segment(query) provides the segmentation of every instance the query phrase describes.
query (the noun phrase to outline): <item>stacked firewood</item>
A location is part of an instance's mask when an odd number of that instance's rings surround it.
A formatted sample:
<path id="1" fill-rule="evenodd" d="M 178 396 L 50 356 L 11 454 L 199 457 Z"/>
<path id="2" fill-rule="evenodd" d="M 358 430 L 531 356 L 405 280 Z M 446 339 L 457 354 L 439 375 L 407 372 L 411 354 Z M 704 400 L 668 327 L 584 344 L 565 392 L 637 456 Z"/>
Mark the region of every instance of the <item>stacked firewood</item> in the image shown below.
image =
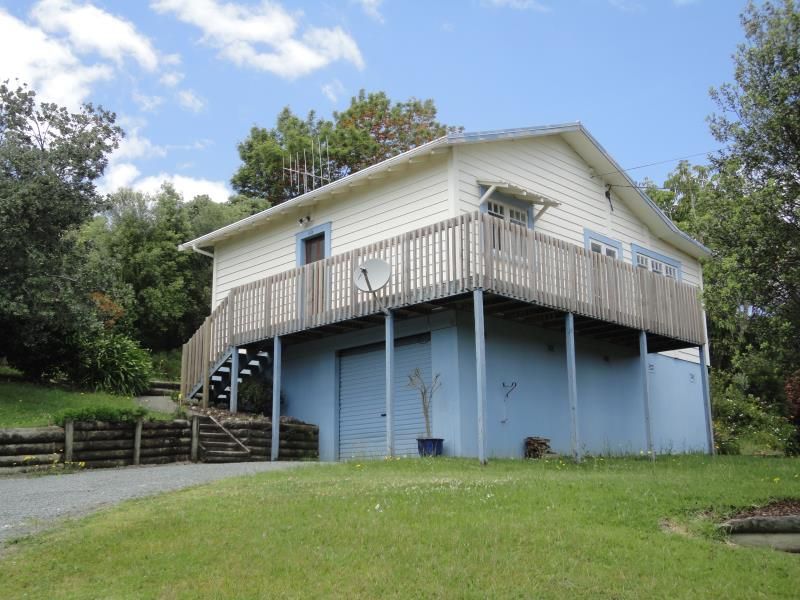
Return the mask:
<path id="1" fill-rule="evenodd" d="M 525 458 L 541 458 L 551 452 L 550 447 L 550 441 L 548 438 L 534 437 L 527 437 L 525 440 Z"/>

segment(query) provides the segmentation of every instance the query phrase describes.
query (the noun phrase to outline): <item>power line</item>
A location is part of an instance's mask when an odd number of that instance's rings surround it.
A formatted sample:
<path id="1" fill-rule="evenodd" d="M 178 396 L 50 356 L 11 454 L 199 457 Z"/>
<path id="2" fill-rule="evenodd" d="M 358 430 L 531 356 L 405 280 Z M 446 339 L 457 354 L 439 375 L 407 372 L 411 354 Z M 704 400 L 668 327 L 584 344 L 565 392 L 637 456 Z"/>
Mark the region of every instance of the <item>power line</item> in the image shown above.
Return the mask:
<path id="1" fill-rule="evenodd" d="M 687 155 L 682 157 L 659 161 L 641 165 L 625 169 L 621 169 L 597 175 L 594 177 L 602 177 L 607 175 L 639 169 L 678 161 L 686 159 L 710 154 L 719 150 L 720 149 L 710 150 L 710 151 Z"/>

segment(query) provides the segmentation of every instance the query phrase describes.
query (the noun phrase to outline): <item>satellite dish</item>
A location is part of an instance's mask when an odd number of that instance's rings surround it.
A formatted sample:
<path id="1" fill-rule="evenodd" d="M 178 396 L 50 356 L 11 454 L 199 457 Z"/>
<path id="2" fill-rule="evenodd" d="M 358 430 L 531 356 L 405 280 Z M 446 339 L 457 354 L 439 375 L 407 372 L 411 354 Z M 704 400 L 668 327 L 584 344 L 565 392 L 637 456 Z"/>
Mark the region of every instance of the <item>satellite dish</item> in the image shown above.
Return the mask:
<path id="1" fill-rule="evenodd" d="M 363 292 L 377 292 L 388 284 L 391 274 L 391 267 L 386 261 L 379 259 L 372 259 L 364 262 L 354 271 L 353 278 L 355 286 Z"/>

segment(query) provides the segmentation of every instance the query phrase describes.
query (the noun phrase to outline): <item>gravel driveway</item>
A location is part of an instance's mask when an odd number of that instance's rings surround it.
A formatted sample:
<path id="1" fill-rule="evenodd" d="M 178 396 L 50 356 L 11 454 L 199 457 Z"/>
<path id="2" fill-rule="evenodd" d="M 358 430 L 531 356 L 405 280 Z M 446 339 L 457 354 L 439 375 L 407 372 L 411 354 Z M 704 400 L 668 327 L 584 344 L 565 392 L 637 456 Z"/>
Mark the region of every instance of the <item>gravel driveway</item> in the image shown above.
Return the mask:
<path id="1" fill-rule="evenodd" d="M 0 548 L 6 540 L 29 534 L 47 527 L 54 520 L 62 517 L 83 515 L 96 509 L 129 499 L 162 493 L 238 475 L 250 475 L 261 472 L 288 469 L 315 463 L 292 462 L 248 462 L 221 464 L 182 464 L 90 470 L 71 474 L 29 477 L 24 476 L 0 478 Z"/>

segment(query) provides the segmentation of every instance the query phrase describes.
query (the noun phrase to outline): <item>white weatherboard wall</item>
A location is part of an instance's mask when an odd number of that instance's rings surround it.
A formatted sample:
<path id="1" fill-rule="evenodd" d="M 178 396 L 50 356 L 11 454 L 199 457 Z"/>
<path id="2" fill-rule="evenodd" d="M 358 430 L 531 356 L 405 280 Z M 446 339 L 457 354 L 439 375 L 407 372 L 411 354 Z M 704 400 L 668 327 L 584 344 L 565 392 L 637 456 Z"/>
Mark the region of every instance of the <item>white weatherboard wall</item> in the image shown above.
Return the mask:
<path id="1" fill-rule="evenodd" d="M 700 287 L 702 279 L 700 264 L 697 260 L 652 234 L 619 196 L 612 190 L 613 211 L 605 195 L 605 185 L 600 177 L 592 177 L 590 167 L 572 147 L 560 136 L 547 136 L 538 138 L 456 146 L 453 163 L 456 175 L 452 178 L 458 186 L 459 214 L 479 210 L 480 191 L 477 180 L 503 180 L 533 191 L 560 203 L 558 207 L 550 208 L 535 224 L 535 230 L 579 246 L 584 247 L 584 231 L 588 229 L 622 242 L 624 261 L 632 265 L 633 259 L 631 243 L 639 245 L 680 261 L 682 265 L 682 281 Z M 670 353 L 684 359 L 698 361 L 697 349 L 690 349 Z"/>
<path id="2" fill-rule="evenodd" d="M 216 273 L 214 307 L 224 298 L 232 288 L 261 278 L 288 270 L 296 266 L 296 234 L 304 230 L 296 220 L 305 215 L 312 216 L 311 227 L 331 222 L 331 252 L 335 255 L 430 224 L 447 219 L 451 213 L 448 190 L 447 156 L 432 156 L 421 163 L 411 165 L 383 179 L 357 187 L 344 194 L 323 200 L 313 207 L 287 209 L 286 215 L 278 216 L 265 225 L 221 242 L 215 248 Z"/>

